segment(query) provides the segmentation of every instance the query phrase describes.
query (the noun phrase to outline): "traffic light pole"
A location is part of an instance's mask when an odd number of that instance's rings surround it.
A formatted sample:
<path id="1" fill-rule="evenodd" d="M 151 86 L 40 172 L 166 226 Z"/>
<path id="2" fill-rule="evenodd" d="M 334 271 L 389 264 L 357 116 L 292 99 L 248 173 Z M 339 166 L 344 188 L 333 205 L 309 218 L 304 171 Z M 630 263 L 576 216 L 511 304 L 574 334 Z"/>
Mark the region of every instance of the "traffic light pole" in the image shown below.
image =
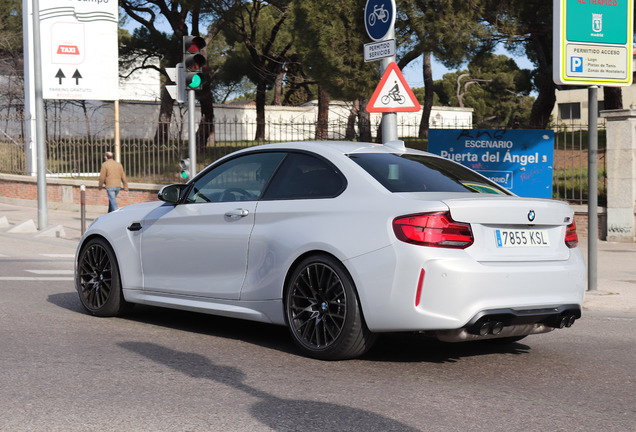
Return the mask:
<path id="1" fill-rule="evenodd" d="M 196 142 L 195 119 L 195 90 L 189 89 L 187 90 L 188 98 L 188 134 L 189 148 L 190 170 L 190 178 L 193 178 L 196 174 Z"/>
<path id="2" fill-rule="evenodd" d="M 182 87 L 187 89 L 188 109 L 188 122 L 189 126 L 188 130 L 189 148 L 190 172 L 190 178 L 194 177 L 197 171 L 196 150 L 195 111 L 195 90 L 201 89 L 205 79 L 203 72 L 203 68 L 207 62 L 206 57 L 200 52 L 206 45 L 204 39 L 198 36 L 191 35 L 187 35 L 183 37 L 183 60 L 182 64 L 183 68 L 183 73 L 182 77 L 176 76 L 179 81 L 183 79 Z M 177 75 L 179 71 L 179 65 L 177 65 Z"/>

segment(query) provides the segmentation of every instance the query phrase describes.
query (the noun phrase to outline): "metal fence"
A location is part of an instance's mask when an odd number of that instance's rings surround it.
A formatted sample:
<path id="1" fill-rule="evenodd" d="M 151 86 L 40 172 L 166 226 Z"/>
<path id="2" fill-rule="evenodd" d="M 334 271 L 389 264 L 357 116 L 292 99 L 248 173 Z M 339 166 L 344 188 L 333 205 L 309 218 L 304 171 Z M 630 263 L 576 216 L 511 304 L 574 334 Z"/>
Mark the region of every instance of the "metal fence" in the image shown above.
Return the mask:
<path id="1" fill-rule="evenodd" d="M 179 170 L 178 163 L 180 159 L 188 157 L 187 122 L 177 116 L 168 123 L 159 123 L 155 121 L 144 121 L 134 118 L 123 118 L 119 121 L 120 139 L 120 159 L 130 180 L 139 182 L 164 183 L 174 182 Z M 106 151 L 115 151 L 113 120 L 77 117 L 55 118 L 46 119 L 47 176 L 80 178 L 97 176 Z M 197 144 L 197 171 L 219 158 L 236 150 L 266 143 L 288 141 L 303 141 L 315 139 L 317 123 L 313 122 L 270 120 L 265 121 L 265 137 L 261 140 L 255 140 L 257 125 L 255 121 L 222 118 L 211 124 L 198 124 L 196 129 L 205 130 L 206 139 Z M 20 174 L 27 173 L 24 138 L 28 120 L 15 116 L 0 116 L 0 172 Z M 346 120 L 339 119 L 327 123 L 326 140 L 360 140 L 360 131 L 357 126 L 349 124 Z M 403 122 L 398 124 L 399 134 L 407 137 L 418 134 L 416 125 Z M 407 138 L 410 145 L 417 148 L 425 148 L 425 139 Z M 379 124 L 370 124 L 369 135 L 375 138 L 379 128 Z"/>
<path id="2" fill-rule="evenodd" d="M 175 118 L 168 124 L 153 122 L 142 123 L 137 119 L 122 118 L 120 122 L 120 150 L 121 160 L 130 181 L 162 184 L 180 181 L 178 161 L 188 156 L 188 141 L 184 139 L 187 123 Z M 114 151 L 115 144 L 112 121 L 97 122 L 80 118 L 50 119 L 46 122 L 47 174 L 51 176 L 75 178 L 88 178 L 98 176 L 105 151 Z M 258 141 L 253 139 L 256 129 L 255 122 L 222 119 L 206 127 L 213 131 L 206 143 L 197 149 L 197 169 L 200 170 L 213 161 L 235 150 L 267 142 L 311 140 L 315 137 L 316 123 L 270 121 L 266 122 L 266 140 Z M 553 197 L 577 204 L 587 203 L 587 170 L 588 158 L 586 125 L 555 129 Z M 24 136 L 28 121 L 18 116 L 0 116 L 0 173 L 23 174 L 27 172 Z M 599 205 L 605 205 L 607 184 L 605 149 L 605 129 L 600 128 L 599 133 L 598 167 Z M 328 123 L 328 139 L 359 140 L 360 130 L 342 119 Z M 427 140 L 412 137 L 417 136 L 417 129 L 413 124 L 398 124 L 398 135 L 406 141 L 408 147 L 427 150 Z M 371 127 L 372 137 L 377 135 L 379 125 L 373 123 Z"/>
<path id="3" fill-rule="evenodd" d="M 566 128 L 562 127 L 555 131 L 553 182 L 553 198 L 567 201 L 576 204 L 586 204 L 588 200 L 588 132 L 587 125 L 571 125 Z M 607 175 L 606 152 L 606 127 L 599 125 L 598 132 L 598 204 L 605 207 L 607 203 Z"/>

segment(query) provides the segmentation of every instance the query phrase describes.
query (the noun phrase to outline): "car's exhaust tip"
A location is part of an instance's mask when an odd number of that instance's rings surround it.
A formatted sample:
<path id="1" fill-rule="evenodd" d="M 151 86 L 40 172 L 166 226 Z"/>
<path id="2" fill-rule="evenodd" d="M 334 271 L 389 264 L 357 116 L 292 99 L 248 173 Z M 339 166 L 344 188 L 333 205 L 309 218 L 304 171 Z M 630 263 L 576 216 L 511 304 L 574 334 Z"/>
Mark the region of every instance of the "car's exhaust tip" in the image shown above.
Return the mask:
<path id="1" fill-rule="evenodd" d="M 568 328 L 572 327 L 572 326 L 578 317 L 573 314 L 568 314 L 557 317 L 556 319 L 546 323 L 551 327 L 559 329 Z"/>
<path id="2" fill-rule="evenodd" d="M 523 310 L 504 309 L 485 311 L 478 314 L 465 326 L 459 329 L 436 331 L 438 339 L 450 342 L 524 336 L 533 334 L 544 333 L 559 329 L 570 328 L 581 315 L 578 305 L 565 305 L 560 307 Z"/>
<path id="3" fill-rule="evenodd" d="M 503 331 L 504 327 L 504 323 L 500 321 L 486 321 L 479 325 L 473 326 L 470 332 L 473 334 L 476 334 L 480 336 L 495 335 L 499 335 Z"/>

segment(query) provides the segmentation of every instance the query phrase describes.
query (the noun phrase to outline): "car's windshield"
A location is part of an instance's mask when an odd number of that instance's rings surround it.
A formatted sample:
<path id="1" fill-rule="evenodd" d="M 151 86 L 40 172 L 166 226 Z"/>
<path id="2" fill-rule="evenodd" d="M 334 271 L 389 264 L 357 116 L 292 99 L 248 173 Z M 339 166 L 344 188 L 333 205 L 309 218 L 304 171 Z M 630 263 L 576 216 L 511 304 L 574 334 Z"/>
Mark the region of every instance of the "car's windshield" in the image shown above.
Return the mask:
<path id="1" fill-rule="evenodd" d="M 442 158 L 422 155 L 404 154 L 403 155 L 382 153 L 361 153 L 348 156 L 391 192 L 467 192 L 511 195 L 508 191 L 495 183 L 479 175 L 467 168 Z"/>

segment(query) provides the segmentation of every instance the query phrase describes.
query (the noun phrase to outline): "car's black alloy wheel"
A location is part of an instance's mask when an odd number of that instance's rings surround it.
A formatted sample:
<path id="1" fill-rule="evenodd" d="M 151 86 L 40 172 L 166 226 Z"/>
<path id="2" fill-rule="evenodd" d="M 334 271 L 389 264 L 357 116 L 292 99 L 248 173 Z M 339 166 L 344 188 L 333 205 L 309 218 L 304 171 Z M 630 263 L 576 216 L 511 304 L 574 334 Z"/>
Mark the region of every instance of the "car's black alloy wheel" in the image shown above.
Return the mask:
<path id="1" fill-rule="evenodd" d="M 367 329 L 362 317 L 353 282 L 342 264 L 330 256 L 324 255 L 315 255 L 305 259 L 297 266 L 289 279 L 286 291 L 285 302 L 286 317 L 292 336 L 304 353 L 314 358 L 333 360 L 356 357 L 367 351 L 376 337 Z"/>
<path id="2" fill-rule="evenodd" d="M 99 237 L 88 241 L 86 245 L 81 250 L 77 264 L 76 285 L 82 304 L 89 313 L 99 316 L 115 316 L 121 313 L 127 305 L 122 296 L 118 264 L 114 252 L 108 243 Z"/>

